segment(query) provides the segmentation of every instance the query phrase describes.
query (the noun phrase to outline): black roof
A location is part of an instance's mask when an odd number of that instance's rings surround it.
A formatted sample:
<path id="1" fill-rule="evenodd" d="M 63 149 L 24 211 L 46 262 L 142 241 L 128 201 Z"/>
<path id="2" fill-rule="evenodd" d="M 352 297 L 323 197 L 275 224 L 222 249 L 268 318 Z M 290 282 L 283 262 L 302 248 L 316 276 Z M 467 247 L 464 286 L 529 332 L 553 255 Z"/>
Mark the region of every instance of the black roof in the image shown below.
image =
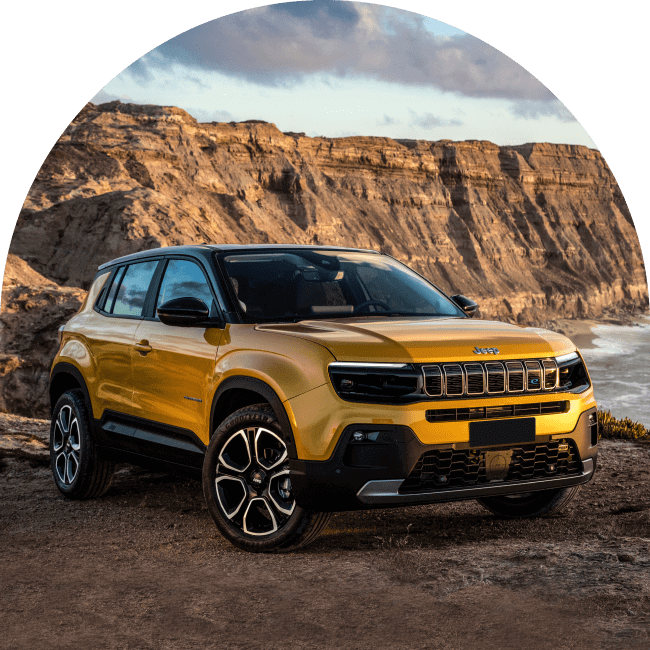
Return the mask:
<path id="1" fill-rule="evenodd" d="M 208 257 L 212 252 L 239 251 L 249 251 L 256 250 L 263 251 L 283 249 L 312 250 L 330 250 L 354 252 L 366 252 L 378 254 L 378 251 L 367 249 L 321 245 L 273 244 L 197 244 L 165 247 L 161 247 L 143 251 L 120 257 L 100 265 L 99 270 L 118 264 L 169 254 L 180 254 L 195 257 Z"/>

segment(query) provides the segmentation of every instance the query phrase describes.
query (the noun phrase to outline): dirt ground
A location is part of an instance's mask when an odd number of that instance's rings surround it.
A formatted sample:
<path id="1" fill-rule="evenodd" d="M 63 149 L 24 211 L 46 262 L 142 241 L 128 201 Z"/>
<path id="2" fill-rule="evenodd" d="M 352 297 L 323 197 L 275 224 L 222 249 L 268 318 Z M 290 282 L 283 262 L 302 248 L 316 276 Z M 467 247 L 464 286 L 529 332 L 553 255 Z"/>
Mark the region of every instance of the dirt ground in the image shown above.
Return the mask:
<path id="1" fill-rule="evenodd" d="M 250 555 L 232 548 L 217 532 L 204 505 L 199 482 L 122 465 L 109 492 L 101 500 L 67 502 L 54 486 L 46 458 L 47 421 L 0 415 L 0 649 L 164 649 L 423 648 L 452 650 L 650 648 L 650 443 L 602 442 L 596 479 L 584 487 L 563 516 L 532 521 L 499 520 L 474 502 L 336 514 L 320 540 L 302 551 L 283 555 Z"/>

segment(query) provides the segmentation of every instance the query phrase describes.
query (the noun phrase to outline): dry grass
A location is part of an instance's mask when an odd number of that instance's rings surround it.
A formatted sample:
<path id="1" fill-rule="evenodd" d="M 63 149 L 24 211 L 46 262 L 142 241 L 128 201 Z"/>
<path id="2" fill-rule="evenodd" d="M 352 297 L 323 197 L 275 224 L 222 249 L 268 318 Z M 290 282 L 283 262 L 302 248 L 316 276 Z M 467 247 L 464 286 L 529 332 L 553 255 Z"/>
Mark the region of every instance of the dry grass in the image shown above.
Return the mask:
<path id="1" fill-rule="evenodd" d="M 621 420 L 616 419 L 609 411 L 598 411 L 598 417 L 600 438 L 638 440 L 650 440 L 650 431 L 642 423 L 632 421 L 628 416 Z"/>

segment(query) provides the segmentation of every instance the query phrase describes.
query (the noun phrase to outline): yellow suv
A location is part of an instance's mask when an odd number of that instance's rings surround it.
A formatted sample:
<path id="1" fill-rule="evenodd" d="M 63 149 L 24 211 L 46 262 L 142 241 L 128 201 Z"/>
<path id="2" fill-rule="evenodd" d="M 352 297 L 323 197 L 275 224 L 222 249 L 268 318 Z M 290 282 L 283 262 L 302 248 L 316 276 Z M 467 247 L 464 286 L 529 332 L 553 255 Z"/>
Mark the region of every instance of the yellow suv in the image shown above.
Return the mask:
<path id="1" fill-rule="evenodd" d="M 572 342 L 550 331 L 470 318 L 478 305 L 461 295 L 449 297 L 419 275 L 386 254 L 357 249 L 280 245 L 197 245 L 152 250 L 124 257 L 101 266 L 81 310 L 60 331 L 61 344 L 51 371 L 51 465 L 56 485 L 67 498 L 93 498 L 107 491 L 116 461 L 200 473 L 208 509 L 221 533 L 235 545 L 248 551 L 292 550 L 315 539 L 333 511 L 476 499 L 492 512 L 505 517 L 530 517 L 558 512 L 594 474 L 598 440 L 596 404 L 586 366 Z"/>

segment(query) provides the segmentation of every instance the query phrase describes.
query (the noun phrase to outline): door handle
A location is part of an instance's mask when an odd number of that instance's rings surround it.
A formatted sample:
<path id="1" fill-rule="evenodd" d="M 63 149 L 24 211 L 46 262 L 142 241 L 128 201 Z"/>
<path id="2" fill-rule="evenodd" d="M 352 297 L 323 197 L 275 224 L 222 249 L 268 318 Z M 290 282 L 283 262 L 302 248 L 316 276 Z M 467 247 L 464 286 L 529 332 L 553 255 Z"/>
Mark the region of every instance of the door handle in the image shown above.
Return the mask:
<path id="1" fill-rule="evenodd" d="M 137 350 L 143 357 L 154 349 L 149 345 L 148 340 L 144 339 L 138 343 L 134 345 L 135 350 Z"/>

